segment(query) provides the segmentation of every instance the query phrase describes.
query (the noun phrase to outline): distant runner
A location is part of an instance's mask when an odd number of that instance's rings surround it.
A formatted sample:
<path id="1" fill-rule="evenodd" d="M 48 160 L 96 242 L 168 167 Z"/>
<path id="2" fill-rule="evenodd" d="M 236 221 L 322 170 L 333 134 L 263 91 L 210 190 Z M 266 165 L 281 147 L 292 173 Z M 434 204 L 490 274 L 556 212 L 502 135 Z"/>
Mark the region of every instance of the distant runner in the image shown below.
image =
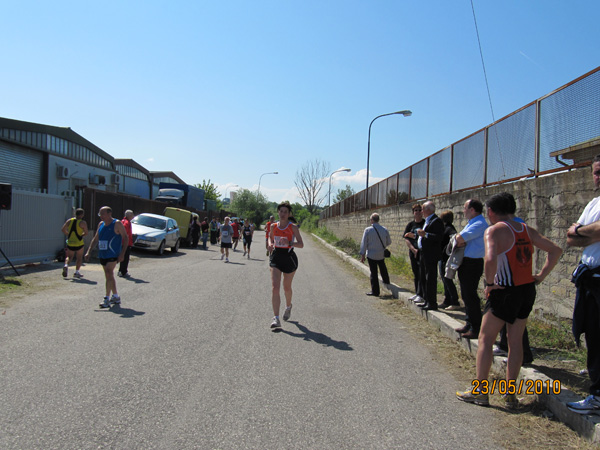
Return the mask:
<path id="1" fill-rule="evenodd" d="M 250 259 L 250 251 L 253 235 L 254 230 L 248 219 L 245 219 L 243 229 L 242 227 L 243 241 L 244 250 L 243 257 L 247 254 L 247 258 Z"/>

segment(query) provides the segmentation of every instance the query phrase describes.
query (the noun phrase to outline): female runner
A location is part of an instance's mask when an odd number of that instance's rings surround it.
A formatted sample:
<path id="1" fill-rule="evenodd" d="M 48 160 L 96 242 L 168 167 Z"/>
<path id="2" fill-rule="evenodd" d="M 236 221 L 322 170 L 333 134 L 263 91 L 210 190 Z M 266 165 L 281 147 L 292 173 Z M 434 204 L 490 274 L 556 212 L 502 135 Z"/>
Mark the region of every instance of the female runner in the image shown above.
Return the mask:
<path id="1" fill-rule="evenodd" d="M 282 275 L 283 273 L 283 284 L 286 301 L 286 307 L 283 316 L 283 320 L 288 321 L 291 315 L 292 303 L 292 281 L 296 270 L 298 266 L 298 259 L 293 248 L 303 248 L 303 243 L 298 226 L 289 220 L 292 210 L 292 208 L 288 201 L 278 205 L 277 209 L 279 218 L 279 222 L 272 224 L 269 234 L 269 250 L 271 252 L 270 260 L 272 287 L 272 303 L 274 315 L 271 325 L 271 328 L 277 329 L 281 328 L 279 315 L 281 302 L 280 289 Z"/>

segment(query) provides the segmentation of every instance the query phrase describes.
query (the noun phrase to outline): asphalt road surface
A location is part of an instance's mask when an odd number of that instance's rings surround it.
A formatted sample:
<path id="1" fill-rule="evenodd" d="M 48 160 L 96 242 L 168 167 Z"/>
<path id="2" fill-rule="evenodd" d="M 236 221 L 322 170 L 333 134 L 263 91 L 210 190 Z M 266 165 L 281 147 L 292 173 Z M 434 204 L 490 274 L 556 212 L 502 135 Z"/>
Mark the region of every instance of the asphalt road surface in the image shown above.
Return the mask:
<path id="1" fill-rule="evenodd" d="M 226 265 L 214 245 L 207 251 L 188 249 L 161 257 L 137 252 L 130 266 L 131 279 L 117 279 L 123 306 L 104 311 L 97 308 L 105 290 L 101 265 L 92 262 L 83 267 L 84 280 L 61 279 L 59 266 L 43 275 L 49 280 L 45 289 L 11 304 L 0 317 L 0 449 L 276 449 L 496 448 L 488 433 L 498 426 L 494 411 L 456 401 L 454 393 L 460 384 L 392 318 L 374 308 L 374 299 L 365 296 L 365 282 L 352 275 L 342 263 L 306 235 L 304 249 L 298 249 L 299 267 L 294 280 L 294 307 L 291 319 L 279 333 L 271 332 L 270 274 L 264 248 L 264 234 L 257 231 L 250 261 L 236 251 Z"/>

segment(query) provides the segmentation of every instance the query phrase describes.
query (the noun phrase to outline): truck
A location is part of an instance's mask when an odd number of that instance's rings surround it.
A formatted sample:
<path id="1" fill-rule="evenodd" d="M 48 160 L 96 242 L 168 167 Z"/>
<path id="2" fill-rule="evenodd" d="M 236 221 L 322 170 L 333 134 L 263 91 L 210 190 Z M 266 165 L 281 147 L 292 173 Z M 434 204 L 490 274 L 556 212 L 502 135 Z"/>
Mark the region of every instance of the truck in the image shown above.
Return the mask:
<path id="1" fill-rule="evenodd" d="M 172 207 L 166 207 L 163 213 L 164 216 L 172 218 L 177 222 L 179 228 L 181 244 L 187 247 L 191 247 L 193 241 L 191 232 L 190 227 L 191 221 L 199 218 L 198 214 L 189 211 L 184 209 Z"/>
<path id="2" fill-rule="evenodd" d="M 204 199 L 205 191 L 190 185 L 172 183 L 160 182 L 158 194 L 155 200 L 167 203 L 170 206 L 200 211 L 204 210 Z"/>

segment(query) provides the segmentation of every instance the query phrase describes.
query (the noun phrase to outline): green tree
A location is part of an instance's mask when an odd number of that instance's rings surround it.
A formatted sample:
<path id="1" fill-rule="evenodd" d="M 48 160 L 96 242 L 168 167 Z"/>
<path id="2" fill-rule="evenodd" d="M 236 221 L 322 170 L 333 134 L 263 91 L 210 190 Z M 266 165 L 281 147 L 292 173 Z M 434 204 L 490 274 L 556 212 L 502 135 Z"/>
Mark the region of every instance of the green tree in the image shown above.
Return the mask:
<path id="1" fill-rule="evenodd" d="M 205 200 L 216 200 L 217 211 L 223 209 L 223 205 L 220 199 L 221 194 L 218 191 L 215 185 L 210 180 L 203 180 L 201 184 L 195 184 L 194 186 L 205 191 Z"/>
<path id="2" fill-rule="evenodd" d="M 236 195 L 229 209 L 242 218 L 248 218 L 258 225 L 262 223 L 269 215 L 269 205 L 265 196 L 260 193 L 251 191 L 247 189 L 240 189 Z"/>
<path id="3" fill-rule="evenodd" d="M 337 203 L 355 194 L 355 192 L 353 188 L 352 188 L 348 183 L 344 189 L 338 189 L 338 191 L 336 195 L 333 200 L 333 203 Z"/>

